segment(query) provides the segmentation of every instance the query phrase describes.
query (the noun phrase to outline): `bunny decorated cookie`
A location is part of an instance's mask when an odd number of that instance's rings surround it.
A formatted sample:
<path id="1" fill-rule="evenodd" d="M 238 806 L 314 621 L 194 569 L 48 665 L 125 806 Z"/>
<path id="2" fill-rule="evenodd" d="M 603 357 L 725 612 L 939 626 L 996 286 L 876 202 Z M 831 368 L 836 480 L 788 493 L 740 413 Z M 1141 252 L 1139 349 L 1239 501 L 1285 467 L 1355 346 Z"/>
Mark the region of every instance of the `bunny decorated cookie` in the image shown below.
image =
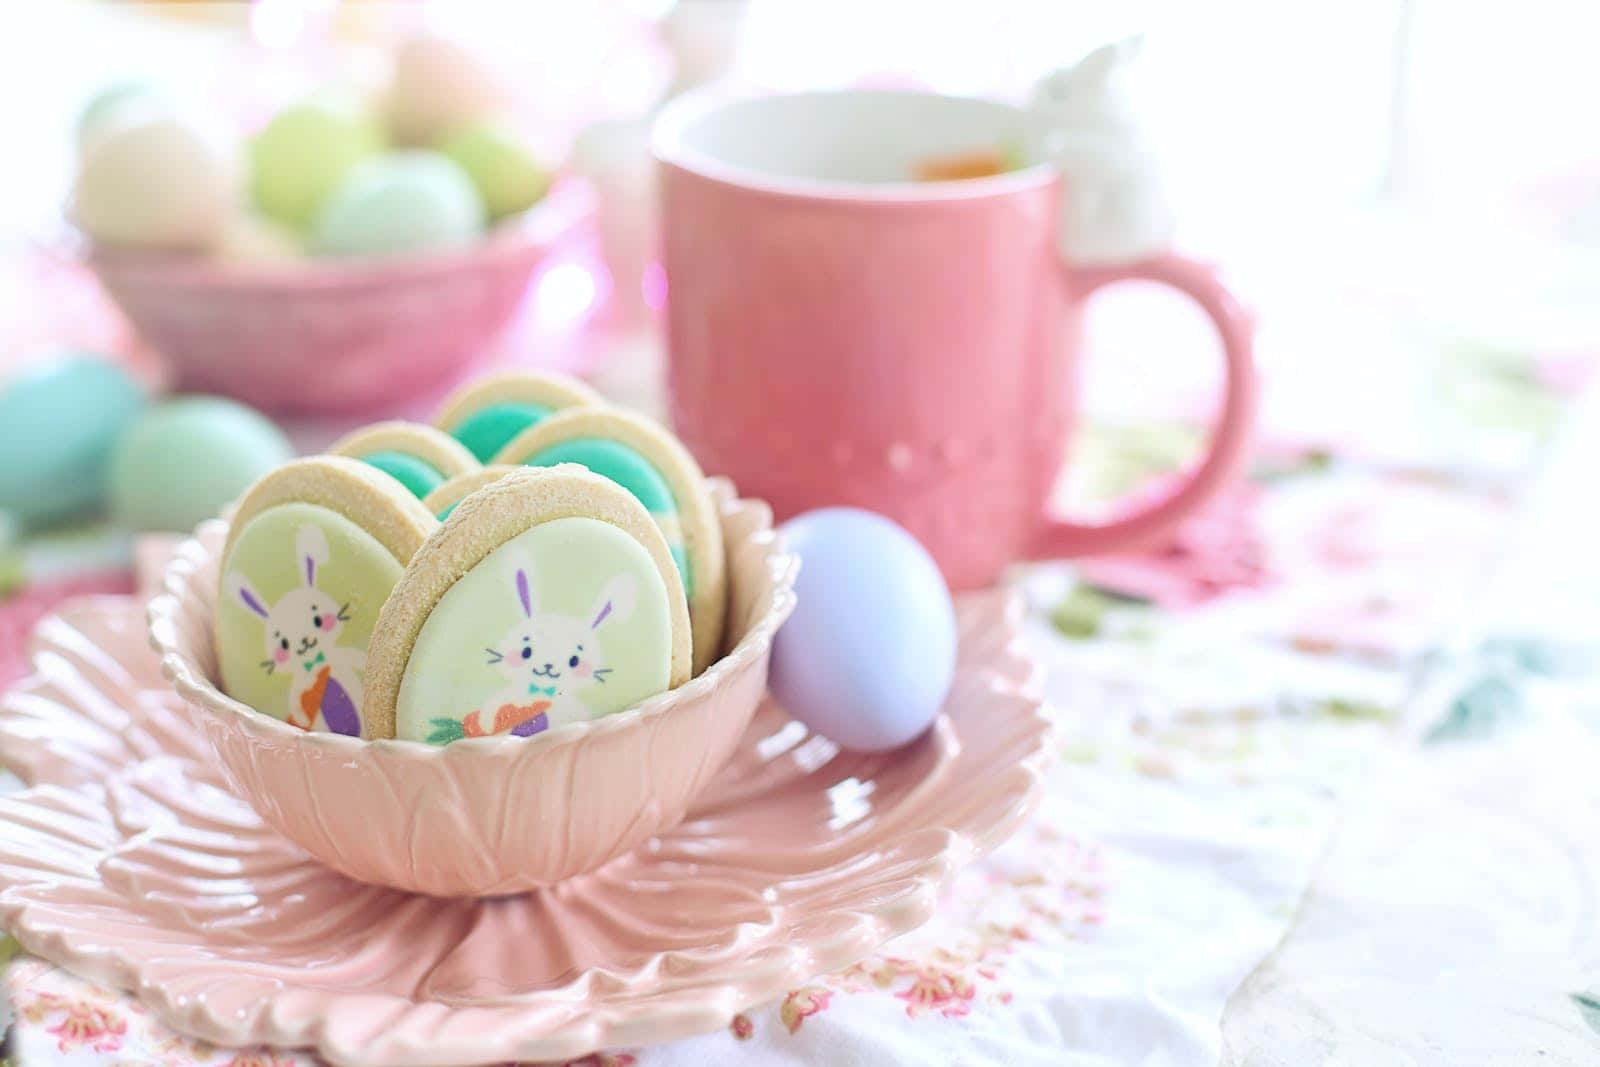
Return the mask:
<path id="1" fill-rule="evenodd" d="M 242 702 L 301 729 L 359 734 L 368 643 L 381 610 L 405 565 L 439 524 L 420 502 L 378 469 L 346 457 L 322 457 L 293 461 L 264 476 L 239 500 L 222 553 L 221 578 L 214 628 L 220 674 L 225 691 Z"/>
<path id="2" fill-rule="evenodd" d="M 413 556 L 380 613 L 369 656 L 361 736 L 441 743 L 491 735 L 530 736 L 618 711 L 686 682 L 692 669 L 688 602 L 666 541 L 644 506 L 615 483 L 574 464 L 544 468 L 517 468 L 462 498 L 433 537 Z"/>
<path id="3" fill-rule="evenodd" d="M 555 412 L 572 407 L 600 406 L 605 402 L 593 389 L 576 380 L 561 375 L 512 372 L 486 377 L 464 385 L 446 398 L 433 420 L 434 426 L 457 440 L 481 463 L 488 463 L 517 435 Z"/>
<path id="4" fill-rule="evenodd" d="M 605 405 L 588 388 L 558 377 L 521 374 L 496 377 L 461 390 L 442 409 L 437 426 L 385 421 L 340 438 L 326 456 L 293 461 L 258 480 L 236 506 L 221 558 L 214 629 L 222 688 L 237 700 L 299 729 L 437 744 L 489 736 L 526 738 L 620 711 L 682 684 L 716 658 L 720 650 L 727 584 L 721 525 L 700 467 L 670 433 L 652 421 Z M 490 441 L 498 441 L 488 466 L 479 461 Z"/>
<path id="5" fill-rule="evenodd" d="M 692 456 L 667 430 L 648 418 L 611 407 L 581 407 L 553 414 L 518 434 L 494 458 L 494 464 L 542 467 L 574 462 L 617 483 L 636 497 L 656 523 L 670 549 L 687 597 L 693 632 L 694 671 L 697 675 L 719 655 L 726 608 L 726 573 L 721 527 L 702 472 Z"/>
<path id="6" fill-rule="evenodd" d="M 450 479 L 478 470 L 480 466 L 473 454 L 452 437 L 431 426 L 397 421 L 390 421 L 368 426 L 345 436 L 329 447 L 328 454 L 359 459 L 393 477 L 417 498 L 423 498 Z"/>

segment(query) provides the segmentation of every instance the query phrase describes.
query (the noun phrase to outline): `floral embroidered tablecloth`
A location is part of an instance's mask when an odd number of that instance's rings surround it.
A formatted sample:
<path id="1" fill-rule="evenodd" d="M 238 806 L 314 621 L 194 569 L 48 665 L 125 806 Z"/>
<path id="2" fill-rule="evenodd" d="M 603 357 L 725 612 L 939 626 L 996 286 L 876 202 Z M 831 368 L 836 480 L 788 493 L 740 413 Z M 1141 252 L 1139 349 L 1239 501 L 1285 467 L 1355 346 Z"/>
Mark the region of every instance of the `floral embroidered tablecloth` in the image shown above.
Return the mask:
<path id="1" fill-rule="evenodd" d="M 1371 1007 L 1367 977 L 1383 931 L 1383 894 L 1363 881 L 1375 858 L 1405 859 L 1414 836 L 1499 810 L 1498 798 L 1521 787 L 1505 763 L 1514 758 L 1528 775 L 1551 743 L 1568 750 L 1565 825 L 1577 850 L 1591 801 L 1578 762 L 1589 733 L 1574 713 L 1535 739 L 1534 693 L 1590 684 L 1551 666 L 1569 646 L 1537 613 L 1514 627 L 1481 614 L 1489 579 L 1520 552 L 1558 558 L 1513 537 L 1525 482 L 1542 465 L 1600 350 L 1514 345 L 1442 328 L 1411 306 L 1342 291 L 1329 298 L 1371 334 L 1339 367 L 1283 374 L 1309 333 L 1278 328 L 1262 335 L 1268 391 L 1262 453 L 1251 478 L 1156 551 L 1016 572 L 1034 608 L 1027 640 L 1048 666 L 1048 692 L 1060 721 L 1060 758 L 1037 816 L 1011 841 L 958 876 L 933 921 L 840 973 L 821 976 L 711 1034 L 651 1047 L 609 1050 L 574 1062 L 590 1067 L 756 1064 L 1119 1064 L 1473 1062 L 1365 1055 L 1385 1041 L 1340 1024 Z M 3 980 L 15 1016 L 9 1054 L 17 1064 L 308 1064 L 304 1053 L 204 1048 L 160 1027 L 133 1001 L 24 956 L 11 961 Z M 1156 422 L 1101 418 L 1078 444 L 1073 492 L 1087 501 L 1154 486 L 1193 450 L 1198 419 L 1185 410 Z M 1600 1056 L 1600 967 L 1527 970 L 1515 990 L 1567 1049 Z M 1468 955 L 1492 969 L 1498 946 L 1467 940 L 1497 917 L 1456 929 L 1460 942 L 1386 941 L 1386 952 L 1413 949 L 1420 974 L 1435 959 L 1447 984 Z M 1557 897 L 1518 896 L 1509 874 L 1495 881 L 1493 855 L 1514 833 L 1484 834 L 1477 873 L 1529 908 L 1592 909 L 1592 883 L 1573 882 Z M 1347 433 L 1316 423 L 1332 380 L 1346 382 Z M 1406 375 L 1386 377 L 1382 400 L 1361 401 L 1363 374 L 1406 352 Z M 1392 1018 L 1411 1018 L 1421 1037 L 1449 1012 L 1406 1016 L 1414 989 L 1391 992 Z M 1448 877 L 1428 883 L 1453 903 L 1470 895 Z M 1336 826 L 1341 826 L 1322 874 L 1313 877 Z M 1363 975 L 1330 990 L 1318 977 Z M 1454 788 L 1472 796 L 1457 809 L 1446 799 Z"/>

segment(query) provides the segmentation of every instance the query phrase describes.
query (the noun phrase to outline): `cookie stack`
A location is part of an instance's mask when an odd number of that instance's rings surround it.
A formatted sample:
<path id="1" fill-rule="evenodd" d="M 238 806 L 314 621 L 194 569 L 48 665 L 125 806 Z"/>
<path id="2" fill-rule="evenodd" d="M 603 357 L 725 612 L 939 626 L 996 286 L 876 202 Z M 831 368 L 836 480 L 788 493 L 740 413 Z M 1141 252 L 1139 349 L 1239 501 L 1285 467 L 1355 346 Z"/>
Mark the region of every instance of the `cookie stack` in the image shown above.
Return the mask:
<path id="1" fill-rule="evenodd" d="M 386 422 L 350 434 L 321 456 L 292 461 L 262 477 L 238 502 L 223 553 L 214 632 L 223 689 L 253 709 L 305 729 L 434 743 L 494 735 L 530 736 L 619 711 L 689 680 L 717 657 L 724 623 L 726 582 L 720 524 L 697 463 L 671 434 L 652 420 L 609 406 L 582 384 L 555 376 L 518 374 L 484 379 L 450 396 L 431 425 Z"/>

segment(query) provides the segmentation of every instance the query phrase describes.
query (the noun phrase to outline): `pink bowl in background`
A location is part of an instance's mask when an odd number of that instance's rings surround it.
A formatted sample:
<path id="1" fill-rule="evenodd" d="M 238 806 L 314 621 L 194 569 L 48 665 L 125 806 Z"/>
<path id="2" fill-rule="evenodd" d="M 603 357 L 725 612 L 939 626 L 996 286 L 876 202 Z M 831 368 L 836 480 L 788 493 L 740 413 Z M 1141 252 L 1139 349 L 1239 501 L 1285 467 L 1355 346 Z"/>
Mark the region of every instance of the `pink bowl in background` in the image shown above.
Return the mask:
<path id="1" fill-rule="evenodd" d="M 597 868 L 681 821 L 691 802 L 730 758 L 764 696 L 772 636 L 793 608 L 797 562 L 773 531 L 765 502 L 737 499 L 730 482 L 711 479 L 728 552 L 730 650 L 691 682 L 617 714 L 555 730 L 533 741 L 504 737 L 466 739 L 439 747 L 403 740 L 366 741 L 328 733 L 306 733 L 255 711 L 219 691 L 212 627 L 218 559 L 228 526 L 218 519 L 207 522 L 178 551 L 165 575 L 165 592 L 149 603 L 150 635 L 163 667 L 236 791 L 272 827 L 327 865 L 357 880 L 438 896 L 492 896 L 527 891 Z"/>
<path id="2" fill-rule="evenodd" d="M 360 260 L 316 260 L 285 266 L 246 266 L 188 257 L 175 258 L 94 250 L 87 260 L 105 288 L 142 337 L 170 363 L 178 389 L 231 396 L 272 412 L 334 414 L 368 413 L 436 386 L 482 354 L 519 309 L 534 274 L 555 248 L 593 214 L 593 196 L 583 182 L 560 181 L 540 203 L 469 248 L 421 256 Z"/>

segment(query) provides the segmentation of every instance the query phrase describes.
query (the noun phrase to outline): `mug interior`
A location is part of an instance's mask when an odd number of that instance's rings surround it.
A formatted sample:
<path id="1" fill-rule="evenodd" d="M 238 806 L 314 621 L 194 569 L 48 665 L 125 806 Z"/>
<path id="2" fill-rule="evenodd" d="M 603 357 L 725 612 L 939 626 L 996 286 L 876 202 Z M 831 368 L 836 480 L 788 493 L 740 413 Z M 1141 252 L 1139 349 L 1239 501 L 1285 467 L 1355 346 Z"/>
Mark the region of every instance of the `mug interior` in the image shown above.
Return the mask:
<path id="1" fill-rule="evenodd" d="M 1036 122 L 1025 110 L 1001 102 L 912 91 L 850 90 L 719 100 L 712 98 L 684 99 L 667 108 L 654 135 L 658 157 L 703 172 L 734 172 L 740 176 L 792 182 L 860 186 L 977 184 L 994 178 L 961 179 L 954 182 L 916 182 L 918 167 L 926 161 L 981 152 L 1001 152 L 1019 161 L 1023 171 L 1040 169 L 1042 139 Z"/>

